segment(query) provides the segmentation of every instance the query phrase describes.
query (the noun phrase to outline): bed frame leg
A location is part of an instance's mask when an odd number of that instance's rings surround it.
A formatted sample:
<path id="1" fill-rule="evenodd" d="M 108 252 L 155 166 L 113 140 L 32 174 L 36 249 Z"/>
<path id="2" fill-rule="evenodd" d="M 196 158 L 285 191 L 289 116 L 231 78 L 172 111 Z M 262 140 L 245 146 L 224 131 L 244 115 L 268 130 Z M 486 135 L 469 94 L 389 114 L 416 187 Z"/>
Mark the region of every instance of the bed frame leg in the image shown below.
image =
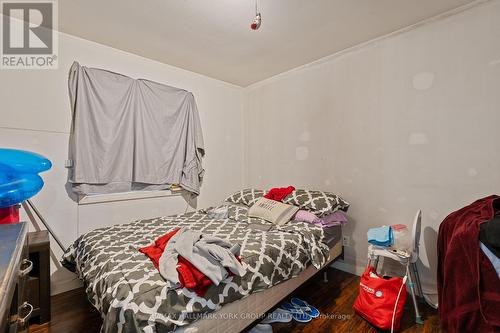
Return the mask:
<path id="1" fill-rule="evenodd" d="M 328 275 L 326 269 L 323 273 L 323 281 L 324 283 L 328 283 Z"/>

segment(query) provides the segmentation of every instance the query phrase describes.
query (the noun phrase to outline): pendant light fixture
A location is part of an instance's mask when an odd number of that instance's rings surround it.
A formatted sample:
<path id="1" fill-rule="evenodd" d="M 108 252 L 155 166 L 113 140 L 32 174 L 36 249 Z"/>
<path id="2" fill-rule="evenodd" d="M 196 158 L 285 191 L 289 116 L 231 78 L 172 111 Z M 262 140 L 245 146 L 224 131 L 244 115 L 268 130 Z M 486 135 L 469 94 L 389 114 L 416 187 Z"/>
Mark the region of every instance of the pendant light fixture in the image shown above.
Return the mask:
<path id="1" fill-rule="evenodd" d="M 261 25 L 262 19 L 260 12 L 258 11 L 258 7 L 257 0 L 255 0 L 255 16 L 250 26 L 252 30 L 257 30 L 259 29 Z"/>

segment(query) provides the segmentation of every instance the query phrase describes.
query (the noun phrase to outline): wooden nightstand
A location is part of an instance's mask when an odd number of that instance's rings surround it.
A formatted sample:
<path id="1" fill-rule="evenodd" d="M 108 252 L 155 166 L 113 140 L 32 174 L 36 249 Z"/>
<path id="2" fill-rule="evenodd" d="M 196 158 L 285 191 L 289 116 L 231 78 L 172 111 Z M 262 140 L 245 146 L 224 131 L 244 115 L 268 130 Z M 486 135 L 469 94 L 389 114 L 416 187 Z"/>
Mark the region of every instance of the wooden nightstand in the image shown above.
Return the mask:
<path id="1" fill-rule="evenodd" d="M 47 230 L 28 233 L 29 259 L 33 264 L 33 268 L 29 275 L 27 283 L 27 296 L 29 303 L 33 305 L 34 309 L 31 318 L 30 323 L 36 322 L 34 323 L 42 324 L 50 321 L 51 317 L 50 298 L 50 244 L 49 235 Z"/>

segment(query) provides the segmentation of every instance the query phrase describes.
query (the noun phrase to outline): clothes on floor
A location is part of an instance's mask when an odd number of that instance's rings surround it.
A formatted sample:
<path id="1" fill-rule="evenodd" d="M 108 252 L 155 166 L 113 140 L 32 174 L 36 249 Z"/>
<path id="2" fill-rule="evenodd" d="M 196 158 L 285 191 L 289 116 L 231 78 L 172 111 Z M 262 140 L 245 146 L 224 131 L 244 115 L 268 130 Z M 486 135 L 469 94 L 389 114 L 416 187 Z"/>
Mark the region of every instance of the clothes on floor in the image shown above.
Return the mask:
<path id="1" fill-rule="evenodd" d="M 291 186 L 289 186 L 285 188 L 272 188 L 264 197 L 268 199 L 277 201 L 281 201 L 287 196 L 295 190 L 295 187 Z"/>
<path id="2" fill-rule="evenodd" d="M 391 227 L 389 226 L 381 226 L 383 227 L 374 228 L 370 228 L 367 233 L 368 242 L 371 244 L 378 246 L 384 247 L 388 247 L 392 245 L 394 240 L 393 239 L 393 231 Z"/>
<path id="3" fill-rule="evenodd" d="M 500 306 L 500 282 L 497 273 L 484 253 L 480 248 L 479 242 L 480 226 L 494 217 L 500 214 L 500 196 L 493 195 L 476 201 L 471 204 L 448 215 L 439 227 L 438 242 L 438 269 L 437 280 L 439 304 L 438 308 L 441 325 L 448 333 L 463 332 L 494 332 L 500 330 L 500 318 L 498 310 Z"/>
<path id="4" fill-rule="evenodd" d="M 167 281 L 170 288 L 178 288 L 180 284 L 176 268 L 178 261 L 178 257 L 181 256 L 188 261 L 211 280 L 216 285 L 229 276 L 228 271 L 238 276 L 243 276 L 246 272 L 240 262 L 237 258 L 240 254 L 240 244 L 233 245 L 219 238 L 209 235 L 205 235 L 198 231 L 182 228 L 169 240 L 159 260 L 159 272 Z"/>

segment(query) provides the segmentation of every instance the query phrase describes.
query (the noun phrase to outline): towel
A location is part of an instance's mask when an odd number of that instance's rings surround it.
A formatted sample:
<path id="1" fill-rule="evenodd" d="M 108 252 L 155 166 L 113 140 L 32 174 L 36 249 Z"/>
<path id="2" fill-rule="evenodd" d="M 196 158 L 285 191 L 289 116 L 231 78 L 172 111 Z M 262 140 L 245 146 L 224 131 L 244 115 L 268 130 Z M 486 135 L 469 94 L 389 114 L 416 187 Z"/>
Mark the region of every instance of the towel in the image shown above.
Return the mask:
<path id="1" fill-rule="evenodd" d="M 393 231 L 391 227 L 389 226 L 381 226 L 383 227 L 373 228 L 369 229 L 367 233 L 368 242 L 371 244 L 383 247 L 388 247 L 392 245 L 394 240 L 393 237 Z"/>

